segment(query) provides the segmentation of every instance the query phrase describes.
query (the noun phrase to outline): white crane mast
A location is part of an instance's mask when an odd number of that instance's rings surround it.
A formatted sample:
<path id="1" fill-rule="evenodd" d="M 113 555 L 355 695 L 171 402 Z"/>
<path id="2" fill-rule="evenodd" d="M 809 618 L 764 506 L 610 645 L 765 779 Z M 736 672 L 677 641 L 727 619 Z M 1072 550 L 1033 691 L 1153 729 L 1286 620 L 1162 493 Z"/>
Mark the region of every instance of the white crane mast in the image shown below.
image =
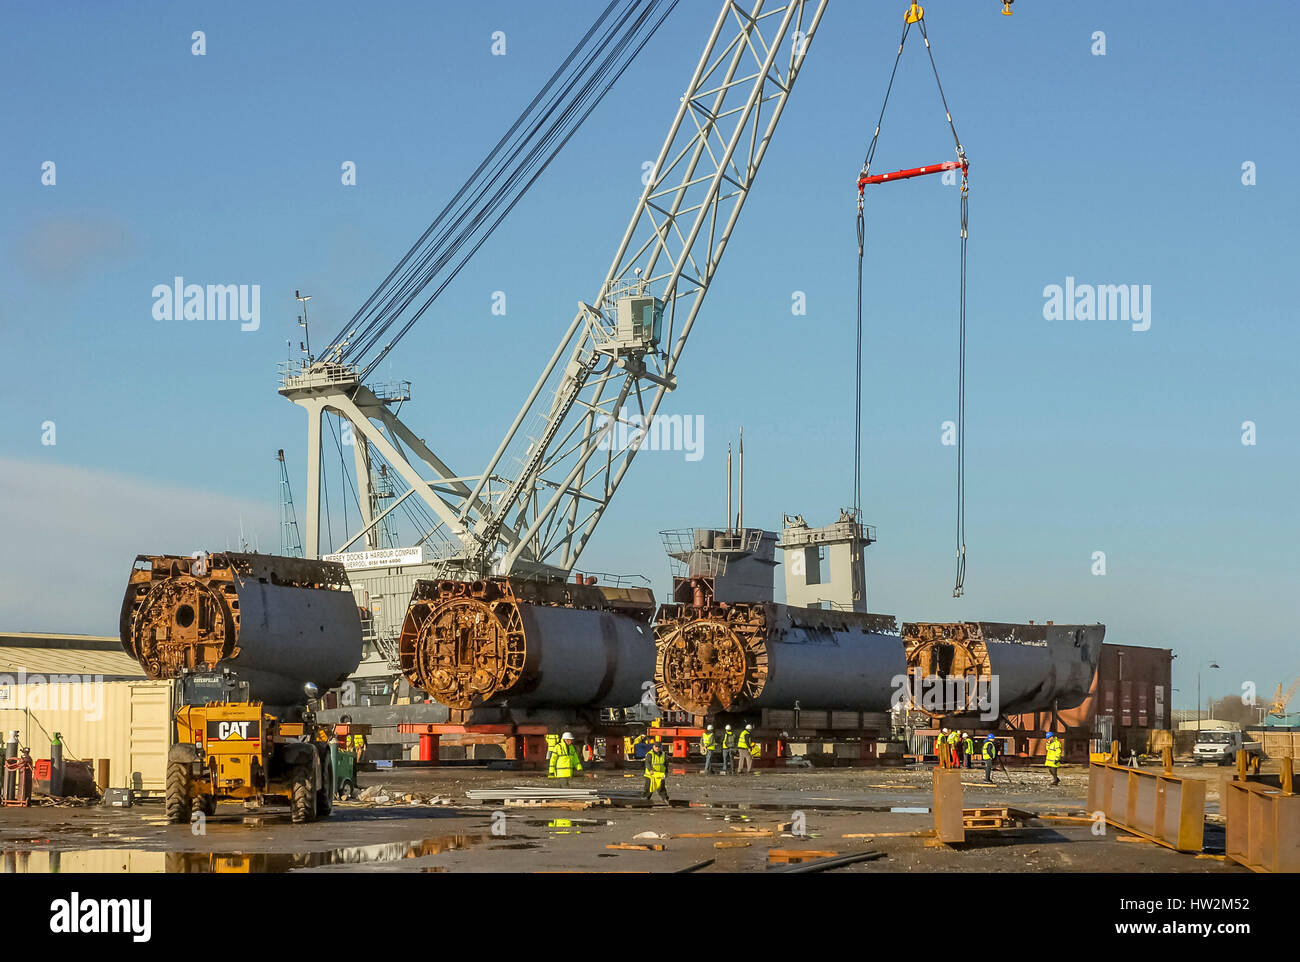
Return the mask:
<path id="1" fill-rule="evenodd" d="M 308 557 L 319 551 L 319 473 L 321 412 L 330 408 L 354 424 L 357 444 L 372 444 L 409 487 L 387 510 L 414 493 L 430 507 L 440 523 L 441 549 L 435 548 L 440 573 L 450 577 L 479 577 L 487 574 L 568 575 L 611 501 L 636 454 L 667 392 L 676 387 L 675 369 L 823 15 L 828 0 L 792 0 L 765 8 L 764 0 L 725 0 L 608 272 L 590 303 L 580 302 L 574 318 L 488 464 L 479 475 L 458 476 L 394 415 L 383 396 L 362 385 L 355 366 L 318 363 L 284 380 L 280 391 L 309 410 Z M 362 538 L 384 516 L 368 513 L 344 548 Z M 403 445 L 435 476 L 430 481 L 409 461 Z M 370 492 L 358 490 L 365 504 Z"/>

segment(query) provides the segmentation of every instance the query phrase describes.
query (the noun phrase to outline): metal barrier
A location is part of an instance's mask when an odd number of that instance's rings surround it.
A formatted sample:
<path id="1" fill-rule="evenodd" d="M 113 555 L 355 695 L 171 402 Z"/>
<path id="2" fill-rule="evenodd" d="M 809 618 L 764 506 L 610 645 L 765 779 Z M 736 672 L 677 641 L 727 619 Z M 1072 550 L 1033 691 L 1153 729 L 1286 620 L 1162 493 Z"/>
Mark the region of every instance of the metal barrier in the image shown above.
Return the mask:
<path id="1" fill-rule="evenodd" d="M 1101 811 L 1109 824 L 1175 850 L 1185 852 L 1201 852 L 1203 845 L 1206 783 L 1199 779 L 1184 779 L 1165 772 L 1153 772 L 1106 763 L 1093 762 L 1089 766 L 1088 811 Z"/>
<path id="2" fill-rule="evenodd" d="M 933 809 L 936 836 L 940 842 L 948 844 L 961 843 L 965 841 L 965 825 L 963 815 L 963 794 L 960 771 L 951 769 L 947 770 L 937 768 L 932 771 L 933 796 L 934 800 Z"/>
<path id="3" fill-rule="evenodd" d="M 1225 853 L 1228 858 L 1256 872 L 1300 872 L 1300 796 L 1292 793 L 1292 758 L 1284 758 L 1280 788 L 1260 783 L 1236 779 L 1223 782 L 1222 805 L 1226 820 L 1226 838 Z"/>

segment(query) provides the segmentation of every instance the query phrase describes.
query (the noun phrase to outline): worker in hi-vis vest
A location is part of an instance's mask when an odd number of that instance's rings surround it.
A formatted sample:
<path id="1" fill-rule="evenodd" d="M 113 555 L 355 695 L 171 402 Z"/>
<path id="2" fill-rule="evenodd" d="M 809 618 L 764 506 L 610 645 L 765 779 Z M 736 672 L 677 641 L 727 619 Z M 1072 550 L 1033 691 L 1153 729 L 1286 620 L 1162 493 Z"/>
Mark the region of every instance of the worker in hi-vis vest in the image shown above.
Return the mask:
<path id="1" fill-rule="evenodd" d="M 365 748 L 365 739 L 360 733 L 348 735 L 347 740 L 348 747 L 354 754 L 356 762 L 361 762 Z"/>
<path id="2" fill-rule="evenodd" d="M 989 733 L 984 740 L 981 751 L 984 767 L 984 778 L 985 782 L 992 783 L 991 775 L 994 762 L 997 756 L 997 744 L 992 733 Z"/>
<path id="3" fill-rule="evenodd" d="M 738 773 L 743 772 L 753 773 L 753 752 L 756 744 L 753 740 L 753 724 L 746 724 L 745 728 L 739 733 L 737 746 L 738 750 Z"/>
<path id="4" fill-rule="evenodd" d="M 708 725 L 702 737 L 701 744 L 701 749 L 705 757 L 703 774 L 710 774 L 717 759 L 719 748 L 719 741 L 712 725 Z"/>
<path id="5" fill-rule="evenodd" d="M 1060 784 L 1058 772 L 1064 755 L 1064 749 L 1062 741 L 1055 736 L 1054 732 L 1048 731 L 1046 735 L 1046 757 L 1045 764 L 1053 779 L 1053 786 Z"/>
<path id="6" fill-rule="evenodd" d="M 666 803 L 672 804 L 666 789 L 667 766 L 668 758 L 663 749 L 662 741 L 655 741 L 645 756 L 644 763 L 644 774 L 645 780 L 644 797 L 651 800 L 655 792 L 662 795 Z"/>
<path id="7" fill-rule="evenodd" d="M 567 783 L 575 773 L 583 770 L 579 752 L 574 742 L 573 733 L 565 731 L 561 736 L 561 740 L 551 753 L 548 768 L 548 776 L 560 779 Z"/>
<path id="8" fill-rule="evenodd" d="M 729 724 L 724 726 L 724 732 L 722 741 L 723 755 L 723 773 L 728 775 L 733 773 L 732 759 L 737 745 L 737 735 Z"/>
<path id="9" fill-rule="evenodd" d="M 974 743 L 970 733 L 967 732 L 963 734 L 961 743 L 963 767 L 970 769 L 972 763 L 972 756 L 974 753 Z"/>

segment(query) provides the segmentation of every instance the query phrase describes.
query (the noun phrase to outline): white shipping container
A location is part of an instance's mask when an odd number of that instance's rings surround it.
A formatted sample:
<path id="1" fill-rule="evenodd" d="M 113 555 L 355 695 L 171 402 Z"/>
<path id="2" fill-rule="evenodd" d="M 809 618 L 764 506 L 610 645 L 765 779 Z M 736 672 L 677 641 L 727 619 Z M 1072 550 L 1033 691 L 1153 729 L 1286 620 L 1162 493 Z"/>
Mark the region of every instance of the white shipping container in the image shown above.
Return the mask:
<path id="1" fill-rule="evenodd" d="M 32 760 L 50 757 L 49 744 L 54 731 L 61 733 L 65 759 L 87 761 L 103 759 L 109 760 L 109 787 L 126 787 L 148 791 L 164 791 L 167 754 L 171 738 L 171 683 L 167 681 L 142 681 L 74 682 L 41 680 L 0 684 L 0 728 L 6 741 L 9 731 L 18 730 L 21 744 L 31 749 Z"/>

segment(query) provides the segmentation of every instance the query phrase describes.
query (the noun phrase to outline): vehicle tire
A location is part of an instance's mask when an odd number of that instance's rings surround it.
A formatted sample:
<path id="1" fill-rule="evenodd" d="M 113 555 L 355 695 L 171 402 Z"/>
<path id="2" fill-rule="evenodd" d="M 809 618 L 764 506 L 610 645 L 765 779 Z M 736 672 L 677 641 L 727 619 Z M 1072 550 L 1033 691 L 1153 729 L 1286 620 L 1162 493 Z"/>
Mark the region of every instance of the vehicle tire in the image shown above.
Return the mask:
<path id="1" fill-rule="evenodd" d="M 353 783 L 350 779 L 345 779 L 339 784 L 338 798 L 345 801 L 351 799 L 355 792 L 355 787 Z"/>
<path id="2" fill-rule="evenodd" d="M 168 822 L 175 824 L 189 823 L 193 804 L 191 797 L 191 772 L 189 763 L 173 762 L 168 764 L 165 793 L 165 815 Z"/>
<path id="3" fill-rule="evenodd" d="M 215 797 L 211 795 L 201 795 L 196 797 L 194 805 L 195 810 L 199 811 L 206 817 L 212 816 L 216 813 L 217 803 Z"/>
<path id="4" fill-rule="evenodd" d="M 333 766 L 326 762 L 322 767 L 322 787 L 317 791 L 315 804 L 317 817 L 328 817 L 332 812 L 334 788 Z"/>
<path id="5" fill-rule="evenodd" d="M 316 793 L 313 787 L 310 772 L 303 768 L 297 768 L 292 778 L 290 800 L 291 820 L 295 825 L 313 821 L 316 815 Z"/>

